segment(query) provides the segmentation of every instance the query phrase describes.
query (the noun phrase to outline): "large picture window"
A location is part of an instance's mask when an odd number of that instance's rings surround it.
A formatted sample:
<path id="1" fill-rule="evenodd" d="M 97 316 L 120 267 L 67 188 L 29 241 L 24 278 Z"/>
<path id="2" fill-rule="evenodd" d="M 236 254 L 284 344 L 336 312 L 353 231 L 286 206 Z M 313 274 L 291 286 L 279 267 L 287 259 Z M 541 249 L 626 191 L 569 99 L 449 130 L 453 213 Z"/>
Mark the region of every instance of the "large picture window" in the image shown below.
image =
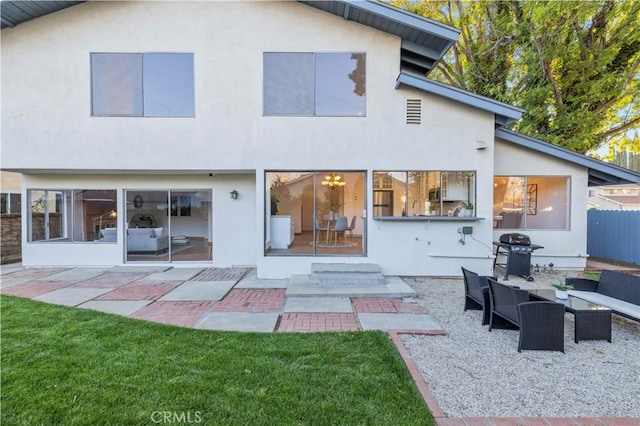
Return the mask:
<path id="1" fill-rule="evenodd" d="M 565 230 L 569 229 L 570 178 L 561 176 L 495 176 L 494 183 L 493 210 L 494 214 L 494 228 L 522 230 L 550 229 L 559 230 Z"/>
<path id="2" fill-rule="evenodd" d="M 264 93 L 264 115 L 269 116 L 366 116 L 366 53 L 264 53 L 263 61 Z"/>
<path id="3" fill-rule="evenodd" d="M 115 190 L 45 190 L 33 189 L 28 191 L 28 195 L 30 206 L 28 213 L 29 233 L 29 241 L 57 241 L 80 242 L 111 243 L 117 242 L 116 218 L 117 214 L 117 199 Z"/>
<path id="4" fill-rule="evenodd" d="M 475 172 L 471 171 L 374 171 L 373 206 L 373 217 L 429 216 L 443 216 L 462 217 L 475 215 Z"/>
<path id="5" fill-rule="evenodd" d="M 359 171 L 270 171 L 265 173 L 265 254 L 270 255 L 321 255 L 362 256 L 366 253 L 366 200 L 366 173 Z"/>
<path id="6" fill-rule="evenodd" d="M 194 93 L 193 53 L 91 53 L 92 116 L 181 117 L 191 117 L 195 116 Z"/>

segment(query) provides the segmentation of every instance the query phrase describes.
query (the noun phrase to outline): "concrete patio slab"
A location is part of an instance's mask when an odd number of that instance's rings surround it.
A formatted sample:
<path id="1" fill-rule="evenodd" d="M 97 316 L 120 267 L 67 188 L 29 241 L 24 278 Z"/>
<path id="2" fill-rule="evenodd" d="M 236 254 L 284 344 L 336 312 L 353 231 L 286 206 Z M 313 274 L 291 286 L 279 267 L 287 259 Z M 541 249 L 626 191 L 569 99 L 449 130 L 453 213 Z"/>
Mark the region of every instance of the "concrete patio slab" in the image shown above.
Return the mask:
<path id="1" fill-rule="evenodd" d="M 7 275 L 0 278 L 0 289 L 9 287 L 24 283 L 25 282 L 32 281 L 33 279 L 34 278 L 24 277 L 20 277 L 12 278 L 11 275 Z"/>
<path id="2" fill-rule="evenodd" d="M 219 301 L 225 296 L 234 285 L 236 281 L 187 281 L 174 289 L 158 300 L 164 301 L 191 301 L 212 300 Z"/>
<path id="3" fill-rule="evenodd" d="M 415 296 L 416 292 L 400 278 L 395 276 L 385 276 L 385 284 L 373 285 L 326 285 L 312 284 L 308 275 L 293 275 L 289 281 L 286 293 L 287 297 L 331 296 L 354 297 L 385 297 L 396 298 L 411 297 Z"/>
<path id="4" fill-rule="evenodd" d="M 258 279 L 256 274 L 256 270 L 252 269 L 236 284 L 235 288 L 287 288 L 289 280 L 287 279 Z"/>
<path id="5" fill-rule="evenodd" d="M 358 317 L 361 326 L 363 330 L 381 330 L 385 331 L 390 330 L 414 330 L 418 331 L 435 330 L 442 330 L 442 327 L 430 316 L 425 314 L 375 313 L 359 313 Z"/>
<path id="6" fill-rule="evenodd" d="M 152 302 L 152 300 L 128 301 L 100 301 L 92 300 L 77 306 L 81 308 L 89 309 L 107 313 L 115 314 L 123 316 L 128 316 Z"/>
<path id="7" fill-rule="evenodd" d="M 147 274 L 156 273 L 161 273 L 173 268 L 172 266 L 115 266 L 110 268 L 106 271 L 110 272 L 137 273 L 149 273 Z"/>
<path id="8" fill-rule="evenodd" d="M 35 300 L 55 304 L 69 306 L 76 306 L 86 302 L 113 290 L 112 289 L 106 288 L 63 288 L 32 298 Z"/>
<path id="9" fill-rule="evenodd" d="M 172 268 L 162 272 L 156 272 L 151 274 L 144 278 L 144 280 L 175 281 L 186 281 L 193 277 L 202 271 L 203 268 Z"/>
<path id="10" fill-rule="evenodd" d="M 0 270 L 2 274 L 5 274 L 13 272 L 24 269 L 24 266 L 19 261 L 18 263 L 14 263 L 6 264 L 0 266 Z"/>
<path id="11" fill-rule="evenodd" d="M 79 282 L 91 279 L 103 274 L 112 268 L 82 268 L 78 267 L 44 277 L 39 278 L 39 280 L 50 281 L 62 281 Z"/>
<path id="12" fill-rule="evenodd" d="M 284 307 L 284 312 L 317 313 L 352 313 L 353 309 L 350 298 L 342 297 L 288 297 Z"/>
<path id="13" fill-rule="evenodd" d="M 228 313 L 214 312 L 206 315 L 200 322 L 195 325 L 195 328 L 201 329 L 230 331 L 253 332 L 273 332 L 278 320 L 279 314 L 275 313 L 238 313 L 232 312 Z"/>

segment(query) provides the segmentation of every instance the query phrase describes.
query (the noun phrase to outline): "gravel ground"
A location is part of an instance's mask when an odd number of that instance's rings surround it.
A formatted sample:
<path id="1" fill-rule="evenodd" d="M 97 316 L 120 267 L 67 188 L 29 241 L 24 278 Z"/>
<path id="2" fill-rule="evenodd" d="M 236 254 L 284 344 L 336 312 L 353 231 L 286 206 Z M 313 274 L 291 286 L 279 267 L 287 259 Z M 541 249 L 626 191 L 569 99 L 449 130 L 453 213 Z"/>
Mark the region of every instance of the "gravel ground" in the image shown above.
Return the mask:
<path id="1" fill-rule="evenodd" d="M 565 352 L 533 351 L 517 352 L 518 331 L 495 329 L 488 333 L 488 326 L 481 326 L 481 311 L 463 311 L 464 287 L 462 279 L 421 277 L 404 279 L 417 293 L 416 300 L 447 332 L 448 336 L 422 336 L 402 335 L 403 342 L 445 414 L 454 417 L 640 417 L 640 324 L 613 316 L 612 343 L 605 341 L 582 341 L 578 344 L 573 342 L 574 318 L 572 314 L 565 314 Z M 536 274 L 534 283 L 510 275 L 508 283 L 523 288 L 551 288 L 551 284 L 563 281 L 565 276 L 576 276 L 575 272 L 556 271 Z"/>

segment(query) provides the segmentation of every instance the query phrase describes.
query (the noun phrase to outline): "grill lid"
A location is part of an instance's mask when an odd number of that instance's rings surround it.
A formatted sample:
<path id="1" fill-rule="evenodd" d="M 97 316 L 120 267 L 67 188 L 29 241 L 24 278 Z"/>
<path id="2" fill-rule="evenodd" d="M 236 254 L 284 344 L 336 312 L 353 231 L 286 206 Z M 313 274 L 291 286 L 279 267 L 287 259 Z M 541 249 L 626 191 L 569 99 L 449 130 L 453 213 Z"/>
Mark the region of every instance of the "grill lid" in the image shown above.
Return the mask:
<path id="1" fill-rule="evenodd" d="M 516 233 L 510 233 L 508 234 L 504 234 L 499 237 L 499 242 L 506 244 L 518 245 L 529 246 L 531 243 L 529 236 L 524 234 Z"/>

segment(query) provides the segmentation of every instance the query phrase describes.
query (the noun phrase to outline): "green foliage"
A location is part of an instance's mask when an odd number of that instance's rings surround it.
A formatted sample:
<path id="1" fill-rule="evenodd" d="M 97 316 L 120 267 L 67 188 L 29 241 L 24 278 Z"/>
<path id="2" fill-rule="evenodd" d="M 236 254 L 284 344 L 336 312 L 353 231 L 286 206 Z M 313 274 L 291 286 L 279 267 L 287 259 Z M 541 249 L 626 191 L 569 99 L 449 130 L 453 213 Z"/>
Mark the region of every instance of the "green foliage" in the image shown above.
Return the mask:
<path id="1" fill-rule="evenodd" d="M 640 144 L 629 137 L 629 131 L 640 127 L 640 108 L 638 104 L 640 89 L 640 2 L 620 0 L 576 1 L 434 1 L 394 0 L 392 4 L 460 29 L 461 35 L 455 45 L 429 77 L 526 109 L 523 118 L 513 126 L 518 131 L 582 153 L 595 149 L 609 142 L 640 151 Z"/>
<path id="2" fill-rule="evenodd" d="M 341 333 L 242 333 L 196 330 L 135 320 L 88 310 L 51 305 L 7 296 L 0 296 L 2 307 L 2 340 L 1 365 L 2 407 L 0 420 L 3 425 L 136 425 L 160 423 L 163 411 L 182 419 L 179 424 L 193 423 L 235 425 L 351 424 L 434 425 L 433 420 L 388 336 L 381 332 Z"/>
<path id="3" fill-rule="evenodd" d="M 564 282 L 560 282 L 552 285 L 554 287 L 558 290 L 562 291 L 566 291 L 574 289 L 573 288 L 573 286 L 569 285 Z"/>

